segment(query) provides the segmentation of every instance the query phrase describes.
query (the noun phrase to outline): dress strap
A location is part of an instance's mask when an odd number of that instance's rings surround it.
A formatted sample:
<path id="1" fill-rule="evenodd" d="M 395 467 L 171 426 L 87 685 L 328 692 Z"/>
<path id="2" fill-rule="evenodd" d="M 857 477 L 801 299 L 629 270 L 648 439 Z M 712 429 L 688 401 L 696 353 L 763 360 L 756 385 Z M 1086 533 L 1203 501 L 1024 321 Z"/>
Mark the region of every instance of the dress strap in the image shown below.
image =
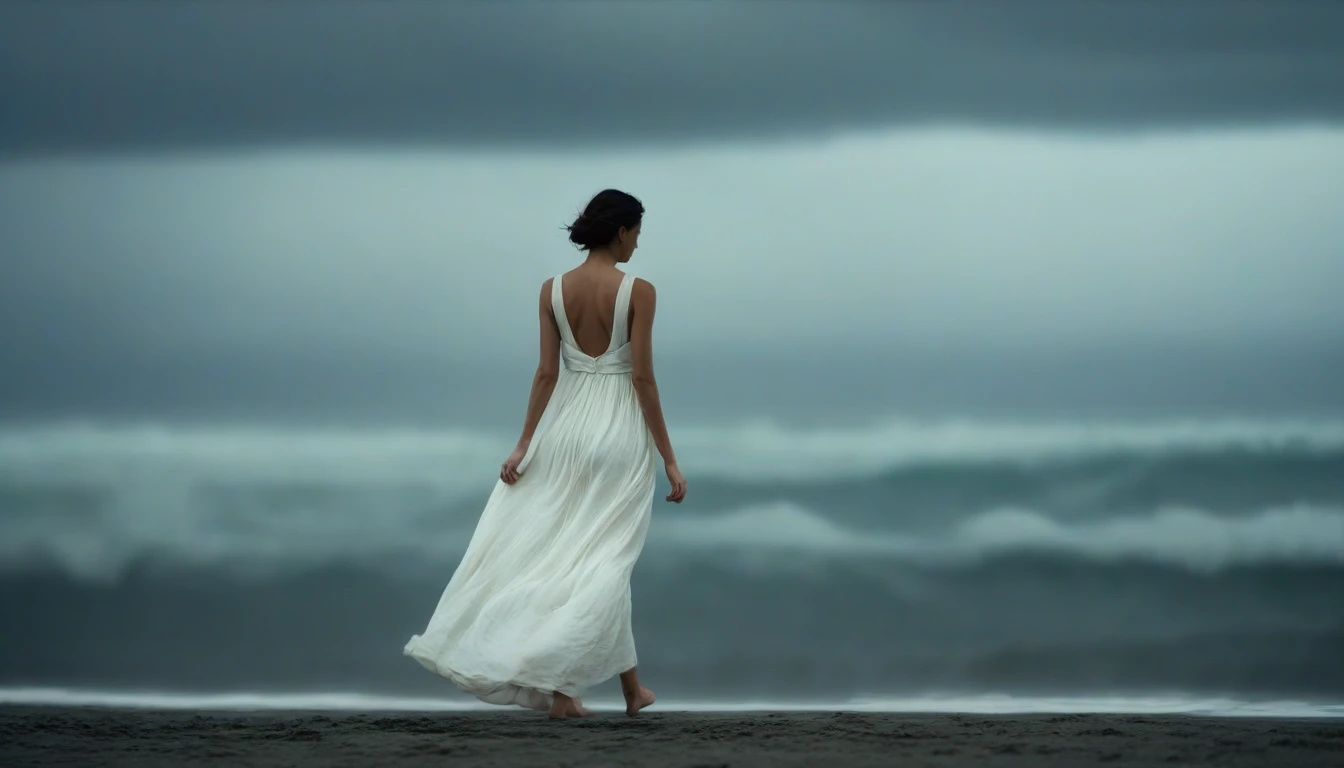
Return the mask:
<path id="1" fill-rule="evenodd" d="M 563 274 L 554 276 L 552 282 L 551 301 L 554 316 L 563 341 L 577 348 L 573 333 L 566 315 L 563 297 L 562 286 Z"/>
<path id="2" fill-rule="evenodd" d="M 617 293 L 612 329 L 611 340 L 608 351 L 618 349 L 629 341 L 629 332 L 628 321 L 631 296 L 634 279 L 633 275 L 626 273 L 623 278 Z"/>

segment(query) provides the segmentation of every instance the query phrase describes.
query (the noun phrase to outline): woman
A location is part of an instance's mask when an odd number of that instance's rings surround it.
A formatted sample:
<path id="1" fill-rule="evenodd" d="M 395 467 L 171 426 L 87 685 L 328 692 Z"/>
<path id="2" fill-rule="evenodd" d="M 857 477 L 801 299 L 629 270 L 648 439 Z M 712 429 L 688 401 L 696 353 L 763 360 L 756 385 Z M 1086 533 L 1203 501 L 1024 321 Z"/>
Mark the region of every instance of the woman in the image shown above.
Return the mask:
<path id="1" fill-rule="evenodd" d="M 569 239 L 588 254 L 582 266 L 544 282 L 539 296 L 540 354 L 520 441 L 505 462 L 466 552 L 422 634 L 411 638 L 404 653 L 486 702 L 547 709 L 552 718 L 589 716 L 579 701 L 579 691 L 619 674 L 629 717 L 654 702 L 654 693 L 639 684 L 631 623 L 630 576 L 646 537 L 654 490 L 655 448 L 662 457 L 671 489 L 667 501 L 680 503 L 687 490 L 667 433 L 653 371 L 651 341 L 655 307 L 654 286 L 619 270 L 637 248 L 644 208 L 636 198 L 614 189 L 596 195 L 569 229 Z"/>

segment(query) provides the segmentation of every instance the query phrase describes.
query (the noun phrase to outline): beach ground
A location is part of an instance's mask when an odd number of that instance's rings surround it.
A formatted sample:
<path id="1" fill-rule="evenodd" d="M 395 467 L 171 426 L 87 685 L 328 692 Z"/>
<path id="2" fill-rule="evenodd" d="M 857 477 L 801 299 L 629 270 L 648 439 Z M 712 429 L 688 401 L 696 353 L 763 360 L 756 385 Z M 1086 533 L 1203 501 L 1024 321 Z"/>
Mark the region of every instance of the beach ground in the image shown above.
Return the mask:
<path id="1" fill-rule="evenodd" d="M 585 720 L 549 721 L 541 714 L 523 711 L 431 713 L 386 712 L 212 711 L 0 706 L 0 766 L 23 766 L 454 766 L 734 766 L 1040 766 L 1276 766 L 1344 766 L 1344 720 L 1229 718 L 1158 715 L 927 715 L 826 712 L 693 713 L 648 711 L 634 720 L 612 711 Z"/>

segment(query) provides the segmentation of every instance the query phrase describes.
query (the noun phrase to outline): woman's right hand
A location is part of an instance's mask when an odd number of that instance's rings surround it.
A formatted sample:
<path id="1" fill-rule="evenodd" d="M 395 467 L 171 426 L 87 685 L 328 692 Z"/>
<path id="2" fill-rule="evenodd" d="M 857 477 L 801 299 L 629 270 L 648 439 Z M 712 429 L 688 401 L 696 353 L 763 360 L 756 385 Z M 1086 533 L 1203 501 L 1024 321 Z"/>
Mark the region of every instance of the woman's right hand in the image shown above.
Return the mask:
<path id="1" fill-rule="evenodd" d="M 519 468 L 526 455 L 529 446 L 528 442 L 520 441 L 501 467 L 500 478 L 504 483 L 511 485 L 516 483 L 521 475 Z"/>
<path id="2" fill-rule="evenodd" d="M 687 490 L 687 484 L 685 479 L 677 464 L 674 462 L 666 464 L 665 468 L 667 477 L 671 487 L 671 493 L 667 496 L 666 500 L 674 503 L 679 503 L 685 498 Z"/>

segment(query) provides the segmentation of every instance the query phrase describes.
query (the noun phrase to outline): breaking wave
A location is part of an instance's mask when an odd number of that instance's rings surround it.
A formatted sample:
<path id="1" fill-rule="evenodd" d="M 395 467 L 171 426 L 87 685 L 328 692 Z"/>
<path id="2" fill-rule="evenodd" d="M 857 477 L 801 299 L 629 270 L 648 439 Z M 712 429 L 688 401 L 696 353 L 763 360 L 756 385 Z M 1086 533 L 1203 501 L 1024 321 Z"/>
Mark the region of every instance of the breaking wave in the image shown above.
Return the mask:
<path id="1" fill-rule="evenodd" d="M 1065 557 L 1095 562 L 1134 561 L 1204 572 L 1268 564 L 1344 564 L 1344 423 L 1227 421 L 1106 424 L 900 423 L 861 429 L 793 430 L 767 425 L 680 430 L 677 447 L 695 489 L 690 504 L 657 512 L 648 551 L 673 554 L 735 549 L 763 555 L 878 558 L 922 565 L 964 566 L 989 558 L 1023 555 Z M 455 562 L 471 533 L 509 441 L 499 434 L 454 430 L 434 432 L 108 426 L 0 427 L 0 570 L 57 569 L 83 579 L 111 580 L 142 561 L 289 569 L 345 563 Z"/>
<path id="2" fill-rule="evenodd" d="M 728 548 L 848 556 L 873 556 L 903 558 L 929 564 L 967 564 L 998 556 L 1038 553 L 1054 554 L 1102 562 L 1137 561 L 1207 572 L 1245 565 L 1344 565 L 1344 510 L 1291 507 L 1269 509 L 1250 516 L 1227 518 L 1192 509 L 1169 508 L 1145 515 L 1075 523 L 1063 522 L 1026 509 L 996 509 L 966 519 L 944 536 L 930 537 L 848 530 L 804 508 L 784 503 L 747 508 L 722 516 L 685 517 L 658 522 L 659 544 L 705 549 Z"/>
<path id="3" fill-rule="evenodd" d="M 687 470 L 697 475 L 738 479 L 820 480 L 869 475 L 897 468 L 933 464 L 1040 463 L 1120 456 L 1164 457 L 1245 451 L 1315 455 L 1344 452 L 1344 421 L 1333 420 L 1002 423 L 911 420 L 854 428 L 796 429 L 766 423 L 677 429 L 678 456 Z M 170 473 L 180 478 L 229 480 L 270 478 L 421 482 L 456 490 L 476 491 L 511 448 L 512 431 L 436 430 L 284 430 L 268 428 L 60 425 L 0 428 L 0 475 L 68 479 L 117 477 L 127 471 Z"/>

